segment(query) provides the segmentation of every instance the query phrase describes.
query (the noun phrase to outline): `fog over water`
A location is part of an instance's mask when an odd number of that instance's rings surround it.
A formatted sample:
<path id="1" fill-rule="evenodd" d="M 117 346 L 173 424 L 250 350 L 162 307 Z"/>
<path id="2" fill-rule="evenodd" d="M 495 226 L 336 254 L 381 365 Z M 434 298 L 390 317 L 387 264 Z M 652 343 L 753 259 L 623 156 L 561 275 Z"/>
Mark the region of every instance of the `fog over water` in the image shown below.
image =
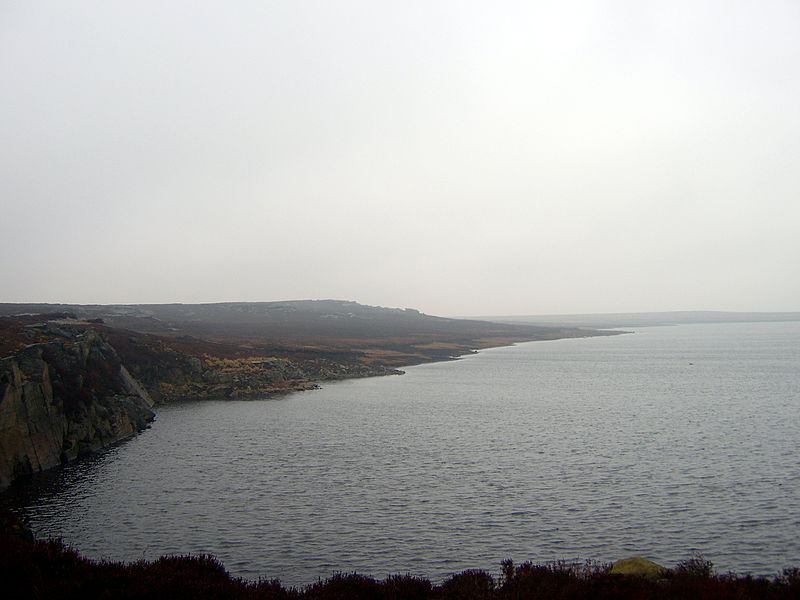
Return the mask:
<path id="1" fill-rule="evenodd" d="M 286 584 L 308 584 L 339 570 L 382 576 L 403 571 L 438 578 L 470 567 L 497 571 L 500 560 L 615 559 L 640 554 L 670 566 L 699 550 L 721 570 L 768 574 L 800 564 L 800 473 L 797 468 L 797 441 L 800 437 L 800 322 L 689 325 L 645 328 L 632 335 L 537 342 L 484 351 L 461 360 L 410 367 L 406 375 L 340 382 L 280 400 L 184 403 L 162 408 L 152 429 L 90 461 L 79 462 L 15 489 L 37 535 L 62 536 L 87 556 L 132 560 L 169 553 L 214 553 L 234 575 L 281 578 Z"/>
<path id="2" fill-rule="evenodd" d="M 443 315 L 522 314 L 698 309 L 796 311 L 800 294 L 800 201 L 800 4 L 793 1 L 700 1 L 428 2 L 323 1 L 141 2 L 8 0 L 0 3 L 0 256 L 1 301 L 104 303 L 340 298 L 387 306 L 408 306 Z"/>

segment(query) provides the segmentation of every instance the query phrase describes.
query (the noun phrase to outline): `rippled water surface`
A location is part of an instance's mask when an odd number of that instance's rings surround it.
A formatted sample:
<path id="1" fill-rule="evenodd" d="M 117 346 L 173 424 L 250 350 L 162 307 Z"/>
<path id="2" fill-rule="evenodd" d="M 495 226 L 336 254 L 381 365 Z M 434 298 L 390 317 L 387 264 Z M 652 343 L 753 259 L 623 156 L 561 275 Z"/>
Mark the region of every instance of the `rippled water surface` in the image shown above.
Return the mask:
<path id="1" fill-rule="evenodd" d="M 538 342 L 485 351 L 458 361 L 410 367 L 406 375 L 326 384 L 324 389 L 269 401 L 196 402 L 162 408 L 152 429 L 98 457 L 18 487 L 10 501 L 21 506 L 38 535 L 61 536 L 88 556 L 129 560 L 175 553 L 214 553 L 235 576 L 278 578 L 289 584 L 306 584 L 337 571 L 355 571 L 380 577 L 399 571 L 439 578 L 470 567 L 496 571 L 501 559 L 545 561 L 566 558 L 609 560 L 640 553 L 670 566 L 699 549 L 720 569 L 769 574 L 800 562 L 800 323 L 658 326 L 622 336 Z"/>

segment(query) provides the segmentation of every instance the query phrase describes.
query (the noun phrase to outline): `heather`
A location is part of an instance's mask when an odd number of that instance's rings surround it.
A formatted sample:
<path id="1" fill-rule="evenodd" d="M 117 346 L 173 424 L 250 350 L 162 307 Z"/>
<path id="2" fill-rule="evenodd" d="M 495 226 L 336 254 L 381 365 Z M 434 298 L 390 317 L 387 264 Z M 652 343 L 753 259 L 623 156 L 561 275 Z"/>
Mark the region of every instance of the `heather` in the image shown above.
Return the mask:
<path id="1" fill-rule="evenodd" d="M 693 557 L 665 571 L 657 578 L 611 573 L 611 564 L 575 563 L 519 564 L 503 561 L 499 576 L 478 570 L 470 570 L 452 575 L 440 583 L 408 575 L 393 575 L 381 580 L 358 574 L 338 574 L 300 588 L 283 587 L 278 580 L 250 581 L 231 577 L 220 562 L 211 556 L 177 556 L 127 563 L 89 560 L 59 540 L 34 541 L 22 531 L 11 531 L 0 536 L 0 573 L 3 596 L 7 598 L 122 599 L 142 598 L 197 599 L 376 599 L 534 599 L 708 599 L 771 599 L 800 597 L 800 569 L 788 569 L 772 578 L 715 573 L 711 564 L 700 557 Z"/>

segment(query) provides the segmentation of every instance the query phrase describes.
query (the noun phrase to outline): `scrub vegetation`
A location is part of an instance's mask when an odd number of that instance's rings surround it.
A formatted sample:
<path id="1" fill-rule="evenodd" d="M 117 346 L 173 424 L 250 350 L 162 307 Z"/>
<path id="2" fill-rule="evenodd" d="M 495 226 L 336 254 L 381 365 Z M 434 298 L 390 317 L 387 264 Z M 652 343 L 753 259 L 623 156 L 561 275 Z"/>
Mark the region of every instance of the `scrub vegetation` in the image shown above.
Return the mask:
<path id="1" fill-rule="evenodd" d="M 321 600 L 334 599 L 507 599 L 702 599 L 777 599 L 800 597 L 800 569 L 789 569 L 772 578 L 730 574 L 715 574 L 709 561 L 695 557 L 666 570 L 658 578 L 611 573 L 611 564 L 576 563 L 521 564 L 516 566 L 509 560 L 503 562 L 500 576 L 477 570 L 468 570 L 451 576 L 441 583 L 407 575 L 393 575 L 381 580 L 357 574 L 339 574 L 301 588 L 285 587 L 277 580 L 248 581 L 230 576 L 220 562 L 211 556 L 187 556 L 163 557 L 157 560 L 120 563 L 87 559 L 58 540 L 35 541 L 25 528 L 15 524 L 13 518 L 4 518 L 6 526 L 0 537 L 0 588 L 4 598 L 123 599 L 142 598 L 205 599 Z"/>

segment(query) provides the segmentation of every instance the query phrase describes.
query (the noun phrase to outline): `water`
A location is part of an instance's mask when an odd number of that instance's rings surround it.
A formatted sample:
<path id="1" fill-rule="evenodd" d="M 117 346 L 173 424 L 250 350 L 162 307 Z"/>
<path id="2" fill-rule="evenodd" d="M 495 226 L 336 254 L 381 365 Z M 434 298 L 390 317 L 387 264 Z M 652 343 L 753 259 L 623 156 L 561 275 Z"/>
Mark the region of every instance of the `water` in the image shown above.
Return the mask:
<path id="1" fill-rule="evenodd" d="M 162 408 L 151 430 L 101 455 L 21 486 L 6 498 L 27 515 L 37 536 L 60 536 L 90 557 L 120 560 L 152 559 L 164 554 L 213 553 L 233 574 L 250 578 L 277 577 L 287 584 L 305 584 L 340 570 L 381 576 L 402 571 L 438 579 L 469 567 L 497 571 L 500 560 L 615 559 L 640 553 L 669 566 L 699 550 L 720 570 L 769 574 L 800 563 L 800 323 L 696 325 L 647 328 L 630 335 L 531 343 L 485 351 L 458 361 L 410 367 L 406 375 L 326 384 L 322 390 L 266 401 L 196 402 Z"/>

